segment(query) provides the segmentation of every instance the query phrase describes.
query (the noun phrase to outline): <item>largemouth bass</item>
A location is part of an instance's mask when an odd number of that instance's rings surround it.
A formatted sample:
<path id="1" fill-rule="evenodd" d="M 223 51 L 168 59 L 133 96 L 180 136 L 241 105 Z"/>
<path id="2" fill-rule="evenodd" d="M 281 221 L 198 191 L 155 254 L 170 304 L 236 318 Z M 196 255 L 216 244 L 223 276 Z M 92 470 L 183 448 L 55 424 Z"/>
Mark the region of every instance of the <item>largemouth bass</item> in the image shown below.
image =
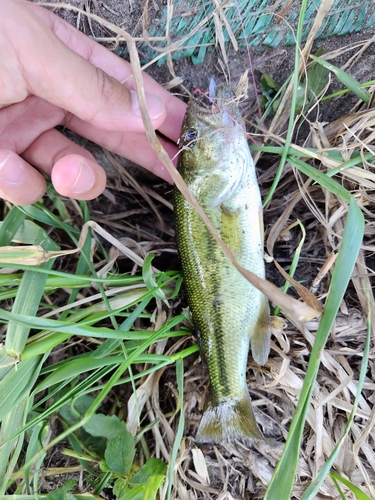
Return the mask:
<path id="1" fill-rule="evenodd" d="M 264 439 L 255 420 L 246 383 L 246 369 L 250 342 L 253 359 L 263 365 L 268 359 L 270 340 L 270 319 L 268 302 L 265 296 L 249 283 L 234 267 L 212 236 L 195 210 L 176 187 L 175 192 L 175 218 L 177 239 L 189 304 L 201 347 L 202 357 L 208 367 L 211 386 L 196 438 L 198 442 L 224 442 L 236 439 Z M 224 85 L 217 88 L 211 81 L 210 88 L 210 100 L 214 103 L 206 107 L 192 100 L 189 104 L 181 130 L 179 170 L 184 180 L 203 208 L 220 236 L 232 251 L 240 264 L 263 278 L 265 274 L 263 251 L 263 221 L 261 199 L 254 166 L 245 135 L 245 126 L 237 105 Z"/>

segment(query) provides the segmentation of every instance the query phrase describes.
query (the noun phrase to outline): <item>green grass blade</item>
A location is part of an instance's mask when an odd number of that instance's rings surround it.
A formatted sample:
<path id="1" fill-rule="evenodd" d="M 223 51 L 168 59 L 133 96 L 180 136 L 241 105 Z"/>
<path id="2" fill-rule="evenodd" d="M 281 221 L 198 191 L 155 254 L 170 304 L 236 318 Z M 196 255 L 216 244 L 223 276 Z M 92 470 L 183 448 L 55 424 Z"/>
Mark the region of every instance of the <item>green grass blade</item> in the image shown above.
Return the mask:
<path id="1" fill-rule="evenodd" d="M 327 176 L 332 177 L 340 172 L 357 165 L 363 165 L 363 162 L 369 161 L 374 161 L 375 157 L 375 153 L 365 153 L 361 155 L 353 155 L 350 160 L 348 160 L 342 163 L 338 166 L 326 173 Z"/>
<path id="2" fill-rule="evenodd" d="M 344 86 L 352 91 L 359 98 L 367 104 L 370 102 L 371 94 L 365 89 L 361 85 L 357 80 L 347 73 L 333 65 L 324 60 L 310 54 L 310 57 L 315 61 L 329 70 L 333 72 L 338 79 Z"/>
<path id="3" fill-rule="evenodd" d="M 0 246 L 5 246 L 9 245 L 16 234 L 19 228 L 22 224 L 26 216 L 17 206 L 13 206 L 9 213 L 1 224 L 0 229 Z"/>
<path id="4" fill-rule="evenodd" d="M 2 421 L 0 432 L 0 443 L 4 443 L 4 445 L 0 450 L 0 494 L 4 494 L 7 482 L 8 482 L 8 472 L 12 473 L 13 471 L 12 462 L 16 462 L 13 465 L 17 465 L 17 453 L 16 446 L 18 441 L 22 440 L 22 436 L 14 439 L 9 439 L 22 428 L 25 418 L 25 412 L 28 406 L 28 397 L 26 396 L 9 412 Z"/>
<path id="5" fill-rule="evenodd" d="M 35 316 L 39 307 L 41 298 L 44 292 L 45 285 L 48 275 L 39 273 L 36 271 L 25 271 L 18 289 L 12 310 L 14 314 Z M 21 325 L 9 320 L 6 337 L 5 346 L 5 350 L 8 355 L 20 358 L 22 352 L 25 346 L 30 330 L 30 325 Z M 40 227 L 34 224 L 35 238 L 33 244 L 42 245 L 45 250 L 58 250 L 59 248 L 45 233 Z M 48 270 L 52 267 L 54 260 L 45 263 L 40 266 Z"/>
<path id="6" fill-rule="evenodd" d="M 338 481 L 333 477 L 330 479 L 332 479 L 340 496 L 341 500 L 346 500 L 346 499 L 345 495 L 340 486 Z"/>
<path id="7" fill-rule="evenodd" d="M 332 94 L 326 95 L 323 98 L 322 96 L 321 102 L 323 102 L 327 100 L 333 99 L 336 97 L 338 97 L 344 95 L 349 92 L 350 92 L 350 89 L 346 88 L 348 89 L 343 89 Z M 375 84 L 375 80 L 372 80 L 361 83 L 360 84 L 361 88 L 373 86 Z"/>
<path id="8" fill-rule="evenodd" d="M 296 37 L 296 47 L 295 54 L 294 69 L 292 77 L 293 81 L 293 88 L 290 106 L 290 114 L 287 132 L 286 133 L 284 148 L 283 148 L 279 166 L 272 184 L 264 200 L 263 205 L 264 207 L 271 200 L 281 178 L 284 167 L 287 160 L 288 151 L 291 143 L 294 126 L 294 122 L 296 110 L 299 81 L 299 75 L 300 53 L 299 47 L 301 46 L 304 18 L 307 6 L 307 0 L 302 0 L 301 5 L 299 8 L 299 16 Z"/>
<path id="9" fill-rule="evenodd" d="M 28 440 L 27 449 L 25 455 L 25 461 L 29 462 L 30 460 L 41 448 L 46 439 L 48 440 L 49 429 L 49 425 L 46 421 L 42 421 L 37 425 L 32 428 Z M 35 471 L 34 478 L 34 485 L 38 485 L 38 478 L 44 456 L 37 460 L 32 467 L 25 469 L 24 473 L 25 479 L 26 492 L 30 494 L 31 475 L 33 471 Z M 34 491 L 38 491 L 38 487 L 34 487 Z"/>
<path id="10" fill-rule="evenodd" d="M 324 173 L 308 164 L 296 158 L 290 157 L 289 156 L 288 160 L 293 166 L 326 189 L 347 202 L 348 202 L 352 199 L 352 195 L 342 186 L 336 181 Z"/>
<path id="11" fill-rule="evenodd" d="M 12 320 L 20 324 L 28 324 L 32 328 L 36 328 L 42 330 L 49 330 L 74 335 L 104 339 L 133 340 L 140 340 L 150 336 L 150 331 L 120 331 L 105 327 L 93 327 L 80 324 L 72 324 L 62 321 L 22 315 L 14 314 L 4 310 L 0 310 L 0 320 L 5 322 Z M 183 313 L 166 322 L 158 332 L 163 335 L 186 318 Z M 167 334 L 173 335 L 173 331 Z"/>
<path id="12" fill-rule="evenodd" d="M 9 246 L 13 240 L 17 242 L 17 244 L 30 245 L 34 245 L 36 241 L 44 241 L 49 239 L 47 233 L 39 226 L 32 221 L 28 220 L 21 220 L 25 217 L 25 213 L 19 212 L 20 216 L 16 218 L 12 218 L 9 222 L 12 226 L 12 232 L 7 231 L 0 246 Z M 10 212 L 4 222 L 0 222 L 0 234 L 6 227 L 9 215 L 13 212 Z"/>
<path id="13" fill-rule="evenodd" d="M 168 475 L 167 473 L 168 481 L 167 488 L 165 496 L 166 500 L 170 500 L 170 497 L 173 484 L 173 480 L 176 463 L 178 452 L 180 448 L 184 432 L 185 419 L 184 414 L 184 404 L 183 400 L 184 390 L 184 378 L 183 359 L 181 358 L 176 360 L 176 375 L 178 390 L 179 397 L 178 398 L 178 406 L 180 411 L 180 415 L 178 427 L 171 455 L 170 462 L 168 466 Z"/>
<path id="14" fill-rule="evenodd" d="M 35 357 L 28 360 L 22 361 L 7 374 L 0 382 L 0 392 L 1 396 L 0 403 L 0 421 L 2 421 L 13 409 L 24 396 L 29 393 L 35 382 L 40 370 L 42 362 L 42 357 Z"/>
<path id="15" fill-rule="evenodd" d="M 32 495 L 24 494 L 15 494 L 13 495 L 0 495 L 0 500 L 46 500 L 48 496 L 48 494 L 38 494 L 37 496 L 33 494 Z M 74 499 L 79 500 L 98 500 L 98 496 L 94 495 L 90 493 L 87 493 L 83 494 L 74 494 Z"/>
<path id="16" fill-rule="evenodd" d="M 124 356 L 113 356 L 109 358 L 102 358 L 98 359 L 92 358 L 80 358 L 71 360 L 68 362 L 62 362 L 60 367 L 54 367 L 50 376 L 45 379 L 39 384 L 37 388 L 39 392 L 44 390 L 58 383 L 69 380 L 94 370 L 104 367 L 114 366 L 121 364 L 124 360 Z M 155 365 L 160 363 L 165 364 L 169 364 L 171 361 L 171 357 L 164 355 L 145 354 L 138 354 L 136 358 L 136 363 L 141 363 Z"/>
<path id="17" fill-rule="evenodd" d="M 7 354 L 3 348 L 0 348 L 0 381 L 10 372 L 17 363 L 19 359 L 10 356 Z"/>
<path id="18" fill-rule="evenodd" d="M 352 410 L 347 421 L 343 434 L 329 457 L 321 468 L 316 478 L 311 483 L 302 496 L 300 500 L 314 500 L 319 492 L 319 489 L 329 472 L 341 448 L 342 447 L 349 432 L 357 410 L 362 392 L 363 385 L 365 380 L 368 367 L 369 356 L 370 352 L 371 336 L 372 329 L 371 320 L 372 311 L 370 305 L 370 295 L 368 290 L 363 290 L 366 294 L 368 307 L 367 316 L 367 333 L 359 378 L 356 395 Z M 358 496 L 358 498 L 364 498 L 367 500 L 369 497 L 356 487 L 355 488 L 365 496 L 363 497 Z M 330 475 L 336 475 L 332 472 Z M 357 494 L 353 489 L 351 490 Z"/>
<path id="19" fill-rule="evenodd" d="M 152 475 L 147 481 L 147 482 L 144 488 L 143 495 L 142 499 L 152 500 L 156 500 L 154 499 L 159 498 L 157 494 L 160 487 L 163 483 L 165 480 L 165 476 L 163 475 Z"/>
<path id="20" fill-rule="evenodd" d="M 158 287 L 153 276 L 152 271 L 151 263 L 154 258 L 154 254 L 148 254 L 145 259 L 142 268 L 142 276 L 147 287 L 151 291 Z M 166 297 L 163 291 L 158 288 L 155 292 L 155 297 L 161 300 L 166 300 Z"/>
<path id="21" fill-rule="evenodd" d="M 31 271 L 26 271 L 21 281 L 14 303 L 12 310 L 14 314 L 35 316 L 38 310 L 41 298 L 43 294 L 47 275 Z M 30 330 L 30 325 L 23 325 L 10 321 L 8 326 L 5 344 L 5 350 L 8 355 L 20 358 L 28 337 Z M 42 265 L 45 267 L 52 267 L 52 261 Z"/>
<path id="22" fill-rule="evenodd" d="M 341 245 L 334 270 L 325 307 L 312 350 L 309 363 L 301 393 L 282 456 L 276 468 L 265 495 L 265 500 L 289 500 L 298 466 L 300 446 L 307 412 L 314 384 L 319 367 L 321 354 L 323 350 L 350 279 L 360 248 L 364 232 L 364 217 L 353 198 L 350 203 Z"/>
<path id="23" fill-rule="evenodd" d="M 68 234 L 76 245 L 78 240 L 79 234 L 79 230 L 75 228 L 69 224 L 63 222 L 55 215 L 51 212 L 44 206 L 40 203 L 35 203 L 37 204 L 18 207 L 22 212 L 33 220 L 35 220 L 47 225 L 61 229 L 67 234 Z"/>
<path id="24" fill-rule="evenodd" d="M 295 251 L 289 271 L 289 276 L 293 278 L 298 265 L 302 249 L 305 239 L 306 235 L 306 231 L 303 225 L 299 219 L 298 223 L 301 229 L 302 235 L 301 239 Z M 291 285 L 287 280 L 281 289 L 285 294 Z M 273 314 L 277 316 L 280 312 L 279 305 L 274 308 Z"/>
<path id="25" fill-rule="evenodd" d="M 336 480 L 336 481 L 340 482 L 346 486 L 355 494 L 358 499 L 359 500 L 373 500 L 359 488 L 350 481 L 335 473 L 331 472 L 330 474 L 331 478 Z"/>

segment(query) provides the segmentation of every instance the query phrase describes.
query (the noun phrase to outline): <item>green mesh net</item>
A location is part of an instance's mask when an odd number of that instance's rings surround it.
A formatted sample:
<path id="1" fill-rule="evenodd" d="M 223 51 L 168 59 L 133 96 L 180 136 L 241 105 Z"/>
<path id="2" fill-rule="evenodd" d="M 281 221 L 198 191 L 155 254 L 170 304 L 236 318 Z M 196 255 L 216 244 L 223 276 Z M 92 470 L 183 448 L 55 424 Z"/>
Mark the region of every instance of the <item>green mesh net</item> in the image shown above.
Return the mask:
<path id="1" fill-rule="evenodd" d="M 150 37 L 162 37 L 166 35 L 166 27 L 169 23 L 169 40 L 150 44 L 157 49 L 165 48 L 179 40 L 184 40 L 182 46 L 170 54 L 175 61 L 183 57 L 190 57 L 195 64 L 202 64 L 207 53 L 216 44 L 217 26 L 219 21 L 225 42 L 230 43 L 230 31 L 234 35 L 240 47 L 246 44 L 253 46 L 265 46 L 274 48 L 283 45 L 294 45 L 294 35 L 296 31 L 301 1 L 296 0 L 288 5 L 286 1 L 277 2 L 273 0 L 170 0 L 157 21 L 149 16 L 148 32 Z M 324 20 L 316 38 L 323 39 L 331 36 L 357 33 L 375 24 L 375 0 L 336 0 Z M 309 0 L 304 19 L 303 35 L 305 39 L 311 28 L 322 0 Z M 141 48 L 145 62 L 160 54 L 159 50 L 154 50 L 145 43 Z M 159 65 L 165 61 L 165 57 L 159 60 Z"/>

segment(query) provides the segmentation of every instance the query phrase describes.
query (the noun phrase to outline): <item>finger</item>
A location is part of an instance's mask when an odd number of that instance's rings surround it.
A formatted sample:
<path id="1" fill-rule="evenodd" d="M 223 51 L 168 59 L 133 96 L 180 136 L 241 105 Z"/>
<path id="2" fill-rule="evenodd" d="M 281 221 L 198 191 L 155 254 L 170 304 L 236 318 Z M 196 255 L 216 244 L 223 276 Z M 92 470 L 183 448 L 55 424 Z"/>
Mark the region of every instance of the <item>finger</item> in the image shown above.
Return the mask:
<path id="1" fill-rule="evenodd" d="M 38 16 L 18 2 L 12 2 L 12 8 L 17 10 L 17 23 L 22 26 L 22 36 L 18 37 L 12 42 L 16 47 L 16 53 L 28 55 L 22 59 L 23 71 L 23 76 L 27 83 L 27 91 L 44 99 L 49 102 L 78 116 L 83 120 L 108 130 L 123 130 L 144 131 L 143 124 L 135 92 L 131 91 L 114 78 L 92 64 L 79 54 L 72 50 L 55 35 Z M 149 112 L 155 128 L 161 125 L 166 117 L 166 110 L 163 102 L 158 96 L 148 95 L 146 99 Z M 13 23 L 9 21 L 9 26 L 5 23 L 3 36 L 12 39 L 10 30 L 14 29 Z"/>
<path id="2" fill-rule="evenodd" d="M 90 200 L 100 195 L 104 189 L 106 184 L 106 174 L 88 151 L 74 143 L 54 129 L 47 131 L 39 136 L 30 147 L 26 149 L 22 156 L 27 161 L 50 176 L 56 191 L 62 195 L 77 199 Z"/>
<path id="3" fill-rule="evenodd" d="M 64 122 L 66 114 L 62 109 L 35 96 L 30 95 L 24 100 L 20 102 L 4 108 L 0 110 L 0 130 L 1 146 L 12 150 L 19 154 L 23 153 L 37 138 L 45 132 Z"/>
<path id="4" fill-rule="evenodd" d="M 69 125 L 71 130 L 103 147 L 103 148 L 128 159 L 152 172 L 156 175 L 169 182 L 172 182 L 171 177 L 165 167 L 157 157 L 150 144 L 145 134 L 114 132 L 100 130 L 93 126 L 76 118 L 72 118 Z M 173 143 L 159 136 L 159 139 L 176 166 L 177 161 L 178 147 Z"/>
<path id="5" fill-rule="evenodd" d="M 4 149 L 0 149 L 0 197 L 17 205 L 23 205 L 32 204 L 42 197 L 45 192 L 46 184 L 44 177 L 25 161 L 12 151 Z"/>
<path id="6" fill-rule="evenodd" d="M 77 154 L 92 159 L 94 158 L 88 152 L 72 142 L 52 127 L 65 122 L 65 115 L 61 109 L 35 96 L 29 96 L 26 100 L 0 111 L 0 133 L 2 146 L 12 150 L 21 155 L 29 164 L 33 165 L 47 174 L 51 175 L 53 165 L 64 156 L 71 154 Z M 72 117 L 70 121 L 70 128 L 77 133 L 118 154 L 124 156 L 146 168 L 171 183 L 171 179 L 165 168 L 157 158 L 144 134 L 125 134 L 118 132 L 105 132 L 76 118 Z M 166 148 L 171 158 L 177 153 L 177 147 L 168 141 L 164 140 L 163 144 Z M 37 115 L 39 120 L 34 120 Z"/>
<path id="7" fill-rule="evenodd" d="M 56 34 L 69 48 L 87 60 L 94 66 L 101 69 L 114 78 L 119 81 L 124 82 L 129 89 L 134 89 L 134 82 L 132 76 L 133 71 L 131 65 L 104 47 L 87 37 L 72 26 L 45 9 L 28 3 L 28 8 L 32 9 Z M 166 109 L 166 117 L 164 122 L 158 128 L 163 135 L 175 142 L 179 139 L 182 121 L 186 110 L 186 104 L 165 89 L 151 77 L 143 72 L 143 80 L 146 93 L 153 95 L 159 98 L 164 102 Z"/>
<path id="8" fill-rule="evenodd" d="M 93 155 L 85 149 L 72 141 L 55 129 L 51 129 L 46 131 L 38 136 L 27 149 L 25 149 L 21 156 L 30 164 L 41 170 L 49 176 L 51 176 L 54 165 L 65 156 L 72 155 L 78 155 L 86 158 L 91 161 L 95 161 Z"/>
<path id="9" fill-rule="evenodd" d="M 51 175 L 51 179 L 56 191 L 65 196 L 82 200 L 89 200 L 93 199 L 102 193 L 106 184 L 106 176 L 104 171 L 96 162 L 78 155 L 68 155 L 60 159 L 53 167 Z"/>

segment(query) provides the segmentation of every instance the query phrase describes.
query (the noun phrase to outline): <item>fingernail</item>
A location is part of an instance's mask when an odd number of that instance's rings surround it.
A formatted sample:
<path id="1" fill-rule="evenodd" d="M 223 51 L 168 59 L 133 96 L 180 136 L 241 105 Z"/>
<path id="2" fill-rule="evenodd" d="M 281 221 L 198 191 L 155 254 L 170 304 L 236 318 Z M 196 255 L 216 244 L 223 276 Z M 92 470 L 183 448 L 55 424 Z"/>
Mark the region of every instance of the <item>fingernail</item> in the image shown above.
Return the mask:
<path id="1" fill-rule="evenodd" d="M 72 186 L 68 189 L 71 194 L 80 194 L 88 192 L 94 185 L 95 181 L 95 175 L 93 171 L 89 165 L 82 161 L 78 166 L 78 170 L 76 179 Z"/>
<path id="2" fill-rule="evenodd" d="M 4 160 L 0 162 L 0 179 L 5 183 L 9 185 L 16 186 L 22 183 L 25 178 L 25 172 L 24 167 L 22 163 L 17 156 L 11 153 L 8 153 Z"/>
<path id="3" fill-rule="evenodd" d="M 147 109 L 151 119 L 157 119 L 163 114 L 165 110 L 165 106 L 163 101 L 157 97 L 153 95 L 146 95 L 146 101 Z M 141 113 L 137 96 L 136 92 L 134 90 L 130 90 L 132 102 L 132 107 L 134 112 L 137 116 L 141 116 Z"/>

